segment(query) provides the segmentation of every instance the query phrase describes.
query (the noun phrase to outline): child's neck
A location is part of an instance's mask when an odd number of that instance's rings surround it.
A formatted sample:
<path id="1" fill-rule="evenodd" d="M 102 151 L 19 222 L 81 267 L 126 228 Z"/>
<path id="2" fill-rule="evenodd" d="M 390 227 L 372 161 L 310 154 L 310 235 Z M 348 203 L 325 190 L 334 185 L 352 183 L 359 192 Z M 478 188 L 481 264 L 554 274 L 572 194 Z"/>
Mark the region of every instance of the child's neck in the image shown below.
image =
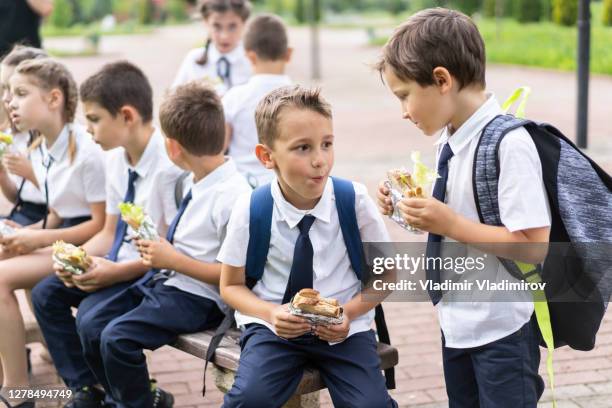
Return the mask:
<path id="1" fill-rule="evenodd" d="M 130 166 L 136 166 L 141 158 L 155 130 L 152 124 L 149 122 L 138 127 L 129 137 L 128 143 L 124 146 Z"/>
<path id="2" fill-rule="evenodd" d="M 191 156 L 185 159 L 186 164 L 188 169 L 193 175 L 195 184 L 211 173 L 219 167 L 225 163 L 225 156 L 222 154 L 212 156 Z"/>
<path id="3" fill-rule="evenodd" d="M 450 134 L 452 134 L 464 124 L 487 100 L 487 95 L 484 89 L 480 88 L 471 87 L 469 88 L 464 88 L 457 94 L 455 104 L 458 107 L 449 124 L 448 129 Z"/>
<path id="4" fill-rule="evenodd" d="M 259 61 L 255 64 L 253 64 L 253 70 L 254 74 L 258 74 L 260 75 L 264 74 L 273 75 L 285 75 L 285 68 L 286 64 L 285 61 Z"/>
<path id="5" fill-rule="evenodd" d="M 322 197 L 318 197 L 315 199 L 308 199 L 303 197 L 298 194 L 288 185 L 279 177 L 278 180 L 280 189 L 283 196 L 287 202 L 296 208 L 300 210 L 310 210 L 314 208 L 318 203 Z"/>
<path id="6" fill-rule="evenodd" d="M 59 117 L 54 120 L 50 120 L 50 121 L 39 126 L 37 130 L 44 136 L 46 142 L 47 148 L 51 148 L 56 141 L 59 137 L 66 123 Z"/>

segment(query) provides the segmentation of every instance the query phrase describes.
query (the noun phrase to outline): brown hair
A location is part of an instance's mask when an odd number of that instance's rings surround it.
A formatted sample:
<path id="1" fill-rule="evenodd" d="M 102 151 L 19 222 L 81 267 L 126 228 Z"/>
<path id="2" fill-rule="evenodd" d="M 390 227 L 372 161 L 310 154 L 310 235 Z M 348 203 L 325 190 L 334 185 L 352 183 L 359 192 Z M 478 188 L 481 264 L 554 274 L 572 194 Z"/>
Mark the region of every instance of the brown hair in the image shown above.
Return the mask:
<path id="1" fill-rule="evenodd" d="M 225 141 L 225 122 L 222 103 L 215 90 L 199 81 L 193 81 L 177 87 L 168 94 L 160 106 L 159 117 L 162 130 L 167 137 L 174 139 L 189 153 L 198 156 L 215 155 L 223 152 Z"/>
<path id="2" fill-rule="evenodd" d="M 281 113 L 287 108 L 306 109 L 316 112 L 331 120 L 332 116 L 331 106 L 322 96 L 319 88 L 306 88 L 299 85 L 292 85 L 279 88 L 271 92 L 262 99 L 257 106 L 255 114 L 255 118 L 258 135 L 260 143 L 265 144 L 271 147 L 279 135 L 278 127 Z"/>
<path id="3" fill-rule="evenodd" d="M 467 16 L 460 12 L 443 8 L 432 8 L 423 10 L 413 15 L 404 23 L 397 28 L 383 49 L 382 56 L 374 67 L 381 73 L 389 66 L 398 78 L 405 81 L 414 80 L 422 86 L 434 85 L 433 70 L 437 67 L 445 67 L 459 83 L 459 89 L 475 84 L 485 87 L 485 49 L 484 42 L 474 22 Z"/>
<path id="4" fill-rule="evenodd" d="M 128 105 L 136 108 L 144 123 L 152 121 L 153 109 L 153 94 L 151 86 L 145 74 L 136 66 L 127 61 L 120 61 L 105 65 L 96 73 L 85 80 L 80 87 L 80 97 L 82 102 L 95 102 L 110 113 L 114 118 L 122 107 Z"/>
<path id="5" fill-rule="evenodd" d="M 18 66 L 15 72 L 29 77 L 34 81 L 35 85 L 45 90 L 49 91 L 56 88 L 62 92 L 64 99 L 63 119 L 66 123 L 70 123 L 74 121 L 78 100 L 77 86 L 70 72 L 65 65 L 56 60 L 49 58 L 22 61 Z M 74 160 L 76 155 L 76 142 L 73 134 L 72 127 L 70 127 L 68 150 L 71 164 Z"/>
<path id="6" fill-rule="evenodd" d="M 277 61 L 283 59 L 287 53 L 288 45 L 287 31 L 284 23 L 278 16 L 271 14 L 261 14 L 250 21 L 244 36 L 244 48 L 248 51 L 254 51 L 259 58 L 266 61 Z"/>
<path id="7" fill-rule="evenodd" d="M 200 12 L 204 20 L 206 20 L 214 13 L 220 13 L 233 12 L 239 16 L 244 23 L 248 19 L 251 13 L 252 6 L 249 0 L 203 0 L 200 5 Z M 205 43 L 203 55 L 196 61 L 197 64 L 202 65 L 206 65 L 208 61 L 208 53 L 212 40 L 208 37 Z"/>

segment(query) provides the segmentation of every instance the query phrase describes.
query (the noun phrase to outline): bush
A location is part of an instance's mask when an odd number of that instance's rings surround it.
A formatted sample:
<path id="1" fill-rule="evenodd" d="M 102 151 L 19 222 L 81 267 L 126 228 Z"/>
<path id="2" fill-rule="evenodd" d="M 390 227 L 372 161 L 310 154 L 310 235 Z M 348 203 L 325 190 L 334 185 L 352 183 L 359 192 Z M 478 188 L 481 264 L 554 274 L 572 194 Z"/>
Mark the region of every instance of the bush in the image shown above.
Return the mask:
<path id="1" fill-rule="evenodd" d="M 578 0 L 553 0 L 553 9 L 552 16 L 554 22 L 561 25 L 570 26 L 575 25 L 577 20 L 578 6 Z"/>
<path id="2" fill-rule="evenodd" d="M 472 15 L 481 8 L 481 0 L 453 0 L 450 4 L 452 8 L 454 8 L 461 11 L 467 15 Z"/>
<path id="3" fill-rule="evenodd" d="M 166 6 L 166 10 L 171 20 L 176 21 L 183 21 L 188 19 L 188 14 L 186 8 L 186 3 L 182 0 L 168 0 Z"/>
<path id="4" fill-rule="evenodd" d="M 541 7 L 540 0 L 513 0 L 514 9 L 513 10 L 513 15 L 516 20 L 522 23 L 539 21 L 541 13 Z"/>
<path id="5" fill-rule="evenodd" d="M 540 20 L 546 21 L 550 21 L 552 18 L 552 4 L 551 0 L 540 0 L 540 5 L 541 9 Z"/>
<path id="6" fill-rule="evenodd" d="M 50 19 L 51 24 L 56 27 L 63 28 L 69 27 L 73 21 L 73 12 L 72 7 L 69 0 L 56 0 L 54 6 Z"/>
<path id="7" fill-rule="evenodd" d="M 93 5 L 90 10 L 89 14 L 90 20 L 99 20 L 108 15 L 112 14 L 113 8 L 112 0 L 93 0 Z"/>
<path id="8" fill-rule="evenodd" d="M 407 10 L 408 6 L 405 0 L 388 0 L 387 8 L 389 12 L 393 15 L 397 15 L 401 13 L 406 10 Z"/>
<path id="9" fill-rule="evenodd" d="M 607 26 L 612 26 L 612 0 L 604 0 L 603 5 L 603 9 L 602 16 L 603 24 Z"/>

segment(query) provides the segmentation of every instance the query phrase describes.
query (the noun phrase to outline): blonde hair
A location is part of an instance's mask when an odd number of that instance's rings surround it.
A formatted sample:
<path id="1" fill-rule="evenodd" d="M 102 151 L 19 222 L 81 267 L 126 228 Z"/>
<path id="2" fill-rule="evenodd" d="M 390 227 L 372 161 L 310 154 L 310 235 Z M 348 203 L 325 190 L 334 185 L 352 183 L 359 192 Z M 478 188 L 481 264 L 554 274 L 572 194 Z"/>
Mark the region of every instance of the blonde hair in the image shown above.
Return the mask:
<path id="1" fill-rule="evenodd" d="M 75 117 L 78 100 L 78 92 L 76 83 L 72 75 L 65 65 L 56 60 L 49 58 L 22 61 L 17 67 L 15 72 L 29 77 L 34 80 L 35 85 L 45 90 L 49 91 L 53 89 L 58 89 L 62 92 L 64 99 L 63 120 L 67 123 L 73 122 Z M 70 125 L 68 148 L 70 163 L 73 163 L 76 155 L 76 142 L 71 125 Z M 43 139 L 39 136 L 30 146 L 30 151 L 38 147 Z"/>
<path id="2" fill-rule="evenodd" d="M 307 109 L 320 114 L 328 119 L 332 119 L 332 113 L 331 106 L 322 96 L 319 88 L 306 88 L 299 85 L 292 85 L 279 88 L 271 92 L 262 99 L 257 106 L 255 116 L 257 131 L 260 143 L 265 144 L 272 148 L 274 142 L 278 137 L 278 125 L 280 121 L 280 115 L 284 109 L 288 108 Z"/>

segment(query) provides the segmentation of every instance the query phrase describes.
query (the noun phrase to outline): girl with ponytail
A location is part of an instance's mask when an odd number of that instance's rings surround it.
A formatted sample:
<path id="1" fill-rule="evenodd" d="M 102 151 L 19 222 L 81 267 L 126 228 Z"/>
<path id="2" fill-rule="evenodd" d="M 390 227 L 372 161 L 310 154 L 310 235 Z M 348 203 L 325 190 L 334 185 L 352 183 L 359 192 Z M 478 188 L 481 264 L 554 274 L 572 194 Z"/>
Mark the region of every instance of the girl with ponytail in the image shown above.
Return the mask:
<path id="1" fill-rule="evenodd" d="M 102 229 L 105 219 L 105 180 L 104 157 L 101 150 L 83 128 L 73 123 L 76 110 L 78 97 L 76 84 L 71 74 L 63 64 L 49 58 L 24 61 L 18 65 L 9 80 L 10 101 L 8 106 L 11 122 L 19 132 L 34 131 L 42 135 L 43 167 L 39 172 L 35 166 L 36 178 L 48 204 L 49 214 L 40 222 L 27 227 L 17 229 L 10 235 L 0 237 L 0 243 L 2 247 L 0 266 L 0 325 L 3 333 L 0 337 L 0 359 L 4 376 L 3 385 L 0 391 L 0 400 L 9 398 L 8 389 L 29 387 L 26 360 L 24 323 L 14 291 L 18 289 L 30 289 L 43 278 L 52 273 L 53 265 L 50 246 L 58 239 L 75 244 L 82 244 Z M 35 405 L 33 401 L 11 399 L 10 403 L 13 407 L 31 408 Z"/>
<path id="2" fill-rule="evenodd" d="M 180 67 L 172 87 L 194 80 L 203 79 L 213 82 L 216 86 L 217 91 L 221 96 L 232 87 L 246 82 L 251 74 L 251 67 L 241 42 L 243 30 L 251 11 L 251 3 L 247 0 L 203 0 L 200 5 L 200 11 L 204 21 L 208 36 L 204 47 L 195 49 L 189 52 Z"/>

